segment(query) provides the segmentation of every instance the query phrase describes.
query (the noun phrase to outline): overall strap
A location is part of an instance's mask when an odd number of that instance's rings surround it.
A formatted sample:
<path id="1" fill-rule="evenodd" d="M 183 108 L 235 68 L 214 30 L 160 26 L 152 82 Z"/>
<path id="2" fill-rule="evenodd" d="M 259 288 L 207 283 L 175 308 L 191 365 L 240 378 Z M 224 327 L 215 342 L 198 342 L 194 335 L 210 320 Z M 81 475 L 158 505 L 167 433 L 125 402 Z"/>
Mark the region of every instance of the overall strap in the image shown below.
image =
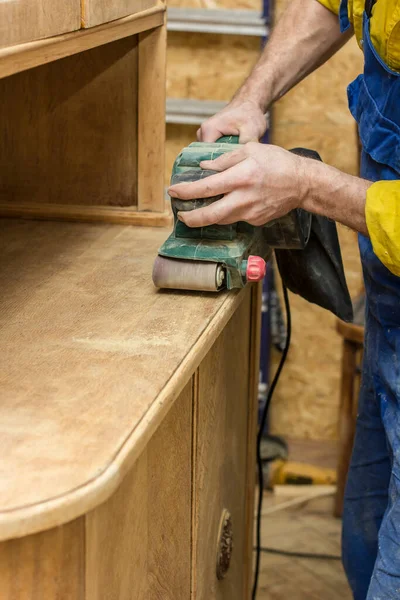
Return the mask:
<path id="1" fill-rule="evenodd" d="M 365 5 L 365 11 L 368 18 L 370 18 L 372 13 L 372 9 L 376 1 L 377 0 L 366 0 Z"/>

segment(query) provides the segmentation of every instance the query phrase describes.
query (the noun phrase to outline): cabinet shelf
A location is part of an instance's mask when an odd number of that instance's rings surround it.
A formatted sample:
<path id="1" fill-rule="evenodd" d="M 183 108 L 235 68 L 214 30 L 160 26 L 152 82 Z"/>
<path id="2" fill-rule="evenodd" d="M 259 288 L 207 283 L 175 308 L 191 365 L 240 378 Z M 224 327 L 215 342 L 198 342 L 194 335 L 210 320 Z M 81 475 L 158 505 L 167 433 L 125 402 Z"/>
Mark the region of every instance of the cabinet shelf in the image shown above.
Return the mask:
<path id="1" fill-rule="evenodd" d="M 2 448 L 0 463 L 0 540 L 23 536 L 67 522 L 92 509 L 113 493 L 171 407 L 180 392 L 242 301 L 243 293 L 207 294 L 157 292 L 151 281 L 152 262 L 168 231 L 164 229 L 137 228 L 114 225 L 76 224 L 0 219 L 0 360 L 1 406 L 0 433 Z"/>
<path id="2" fill-rule="evenodd" d="M 22 44 L 4 47 L 0 47 L 0 78 L 2 78 L 82 52 L 111 42 L 143 32 L 163 25 L 165 16 L 165 5 L 160 2 L 157 6 L 129 16 L 101 25 L 94 27 Z"/>

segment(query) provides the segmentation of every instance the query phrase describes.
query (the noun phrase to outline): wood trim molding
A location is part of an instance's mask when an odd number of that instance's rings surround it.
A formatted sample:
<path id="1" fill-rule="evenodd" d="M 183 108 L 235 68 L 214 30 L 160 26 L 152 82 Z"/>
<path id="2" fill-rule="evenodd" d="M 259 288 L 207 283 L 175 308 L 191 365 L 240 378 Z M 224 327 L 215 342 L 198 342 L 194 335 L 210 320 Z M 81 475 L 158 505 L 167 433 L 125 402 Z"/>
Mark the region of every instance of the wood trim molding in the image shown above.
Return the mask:
<path id="1" fill-rule="evenodd" d="M 116 224 L 155 227 L 172 226 L 172 217 L 169 211 L 161 212 L 140 212 L 129 207 L 114 207 L 66 205 L 32 204 L 10 204 L 2 203 L 0 206 L 0 217 L 15 218 L 23 218 L 45 220 L 54 220 Z"/>

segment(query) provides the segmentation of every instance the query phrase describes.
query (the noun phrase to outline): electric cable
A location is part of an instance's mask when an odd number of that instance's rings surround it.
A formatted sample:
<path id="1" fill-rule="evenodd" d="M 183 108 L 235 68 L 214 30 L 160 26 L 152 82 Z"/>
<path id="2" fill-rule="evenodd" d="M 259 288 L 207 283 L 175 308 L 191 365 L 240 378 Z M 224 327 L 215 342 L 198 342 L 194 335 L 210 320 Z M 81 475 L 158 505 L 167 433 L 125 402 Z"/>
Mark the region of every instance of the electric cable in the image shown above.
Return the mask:
<path id="1" fill-rule="evenodd" d="M 271 384 L 262 414 L 257 439 L 257 455 L 258 477 L 259 491 L 257 507 L 256 536 L 256 554 L 254 580 L 252 594 L 252 600 L 256 600 L 260 565 L 260 559 L 262 550 L 261 543 L 261 521 L 264 485 L 263 464 L 261 449 L 262 436 L 273 394 L 280 377 L 280 375 L 286 360 L 290 345 L 291 333 L 291 316 L 288 292 L 287 288 L 283 284 L 283 293 L 286 315 L 286 341 L 278 367 Z"/>

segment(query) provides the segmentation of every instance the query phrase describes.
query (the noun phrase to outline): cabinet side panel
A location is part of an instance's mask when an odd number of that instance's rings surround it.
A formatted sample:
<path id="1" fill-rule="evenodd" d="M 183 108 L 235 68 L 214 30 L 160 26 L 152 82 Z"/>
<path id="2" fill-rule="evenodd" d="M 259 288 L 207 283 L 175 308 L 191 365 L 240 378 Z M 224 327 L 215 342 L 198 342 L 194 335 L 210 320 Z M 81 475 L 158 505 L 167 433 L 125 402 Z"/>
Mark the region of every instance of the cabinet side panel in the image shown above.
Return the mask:
<path id="1" fill-rule="evenodd" d="M 246 297 L 201 365 L 199 371 L 197 409 L 197 448 L 195 456 L 195 484 L 194 521 L 195 573 L 193 577 L 193 600 L 243 600 L 244 578 L 244 563 L 247 557 L 246 512 L 247 454 L 249 407 L 249 366 L 250 290 L 246 290 Z M 221 518 L 224 508 L 228 510 L 232 518 L 233 552 L 229 568 L 224 579 L 218 580 L 216 576 L 217 546 Z"/>
<path id="2" fill-rule="evenodd" d="M 250 599 L 253 582 L 253 561 L 254 527 L 255 494 L 256 472 L 256 443 L 258 427 L 258 391 L 259 377 L 262 306 L 262 282 L 252 286 L 251 295 L 251 315 L 249 361 L 250 370 L 249 375 L 249 399 L 247 453 L 246 498 L 245 546 L 244 569 L 244 600 Z"/>
<path id="3" fill-rule="evenodd" d="M 17 44 L 60 34 L 80 29 L 80 0 L 42 0 L 38 1 L 26 0 L 15 0 L 13 1 L 0 2 L 0 47 Z"/>
<path id="4" fill-rule="evenodd" d="M 85 546 L 84 537 L 85 530 L 83 517 L 67 524 L 38 534 L 4 542 L 0 544 L 0 595 L 2 600 L 51 600 L 55 599 L 66 600 L 85 600 L 84 575 Z"/>
<path id="5" fill-rule="evenodd" d="M 191 468 L 191 418 L 192 386 L 191 381 L 184 390 L 137 462 L 114 495 L 105 503 L 86 516 L 87 543 L 86 547 L 87 565 L 86 582 L 87 600 L 188 600 L 190 593 Z"/>
<path id="6" fill-rule="evenodd" d="M 0 203 L 12 203 L 92 206 L 136 206 L 137 189 L 137 36 L 133 36 L 0 80 L 0 112 L 2 116 L 2 134 L 0 138 Z"/>

